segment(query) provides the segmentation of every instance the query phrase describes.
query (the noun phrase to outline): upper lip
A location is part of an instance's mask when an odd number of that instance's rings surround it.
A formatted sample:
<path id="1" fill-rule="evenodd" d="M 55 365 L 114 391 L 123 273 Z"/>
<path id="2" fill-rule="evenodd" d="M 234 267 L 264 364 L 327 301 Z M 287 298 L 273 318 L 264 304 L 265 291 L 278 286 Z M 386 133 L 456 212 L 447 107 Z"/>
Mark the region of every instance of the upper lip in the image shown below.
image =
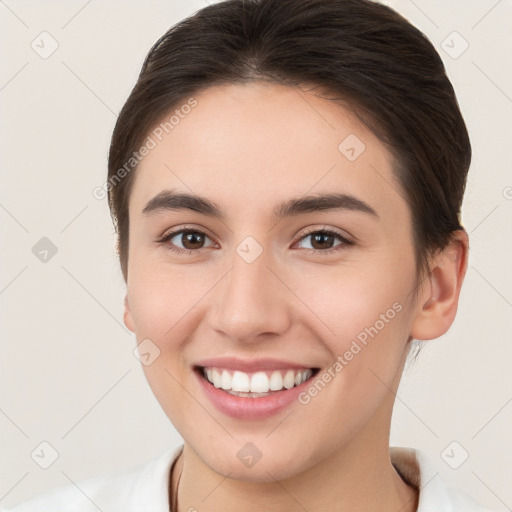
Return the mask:
<path id="1" fill-rule="evenodd" d="M 299 369 L 303 369 L 316 368 L 308 364 L 303 364 L 270 358 L 246 359 L 235 357 L 222 356 L 224 357 L 207 358 L 197 362 L 195 366 L 211 368 L 219 368 L 243 371 L 244 372 L 253 372 L 261 370 Z"/>

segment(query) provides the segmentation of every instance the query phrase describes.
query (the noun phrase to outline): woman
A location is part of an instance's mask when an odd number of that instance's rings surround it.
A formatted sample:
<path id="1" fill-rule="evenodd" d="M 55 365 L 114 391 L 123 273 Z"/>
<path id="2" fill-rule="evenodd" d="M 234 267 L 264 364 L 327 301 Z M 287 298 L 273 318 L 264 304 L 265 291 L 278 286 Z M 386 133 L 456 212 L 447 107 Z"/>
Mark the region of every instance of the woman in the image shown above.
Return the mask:
<path id="1" fill-rule="evenodd" d="M 453 322 L 468 260 L 468 238 L 459 217 L 471 152 L 469 138 L 442 61 L 427 38 L 390 8 L 365 0 L 229 0 L 206 7 L 169 30 L 150 50 L 136 85 L 121 112 L 112 137 L 106 191 L 117 232 L 120 263 L 127 286 L 124 322 L 135 333 L 146 378 L 161 406 L 185 442 L 153 462 L 121 475 L 97 478 L 56 490 L 11 510 L 139 511 L 324 510 L 427 512 L 484 510 L 464 495 L 447 487 L 421 451 L 389 446 L 389 431 L 395 394 L 413 341 L 434 339 L 445 333 Z"/>

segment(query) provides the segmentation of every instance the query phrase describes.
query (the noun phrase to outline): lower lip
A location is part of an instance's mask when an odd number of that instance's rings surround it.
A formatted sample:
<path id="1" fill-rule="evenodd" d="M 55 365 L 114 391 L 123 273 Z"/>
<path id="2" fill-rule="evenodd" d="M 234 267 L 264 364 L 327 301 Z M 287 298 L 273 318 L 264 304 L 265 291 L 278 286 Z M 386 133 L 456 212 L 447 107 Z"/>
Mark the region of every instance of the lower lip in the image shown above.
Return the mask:
<path id="1" fill-rule="evenodd" d="M 241 397 L 230 394 L 223 390 L 216 387 L 195 371 L 194 373 L 199 381 L 199 383 L 206 395 L 215 407 L 224 414 L 239 419 L 247 419 L 251 420 L 268 418 L 280 412 L 297 400 L 300 393 L 311 384 L 310 382 L 314 375 L 298 386 L 273 393 L 267 396 L 259 397 Z"/>

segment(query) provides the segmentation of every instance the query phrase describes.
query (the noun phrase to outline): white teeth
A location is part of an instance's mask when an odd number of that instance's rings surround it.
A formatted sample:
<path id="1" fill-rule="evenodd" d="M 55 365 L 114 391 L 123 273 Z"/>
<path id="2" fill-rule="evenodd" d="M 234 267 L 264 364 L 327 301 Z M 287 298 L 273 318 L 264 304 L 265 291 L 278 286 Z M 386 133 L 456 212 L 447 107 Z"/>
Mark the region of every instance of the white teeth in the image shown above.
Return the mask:
<path id="1" fill-rule="evenodd" d="M 221 376 L 221 388 L 225 390 L 230 390 L 232 386 L 232 379 L 231 375 L 228 371 L 224 370 L 223 369 Z"/>
<path id="2" fill-rule="evenodd" d="M 232 378 L 231 389 L 238 392 L 250 392 L 250 380 L 248 374 L 239 371 L 235 371 Z"/>
<path id="3" fill-rule="evenodd" d="M 280 391 L 284 389 L 289 389 L 299 385 L 312 376 L 313 372 L 311 369 L 301 370 L 273 371 L 272 373 L 261 371 L 250 374 L 240 371 L 229 371 L 225 369 L 213 368 L 203 368 L 203 374 L 205 378 L 217 388 L 221 388 L 226 391 L 232 391 L 232 394 L 239 394 L 244 397 L 244 393 L 250 393 L 250 396 L 264 396 L 270 392 L 275 391 Z"/>
<path id="4" fill-rule="evenodd" d="M 251 392 L 260 393 L 265 393 L 269 391 L 270 387 L 269 383 L 269 379 L 265 372 L 258 372 L 253 374 L 251 378 L 250 389 Z"/>
<path id="5" fill-rule="evenodd" d="M 294 387 L 295 381 L 295 373 L 293 370 L 289 370 L 285 375 L 284 379 L 283 380 L 283 386 L 288 389 L 290 389 Z"/>
<path id="6" fill-rule="evenodd" d="M 301 383 L 310 378 L 312 375 L 313 374 L 312 370 L 309 369 L 302 373 L 302 376 Z"/>
<path id="7" fill-rule="evenodd" d="M 220 388 L 221 386 L 221 375 L 218 370 L 212 368 L 211 373 L 211 379 L 207 372 L 207 377 L 210 382 L 213 383 L 216 388 Z"/>
<path id="8" fill-rule="evenodd" d="M 274 391 L 278 391 L 282 389 L 283 387 L 283 379 L 280 371 L 274 371 L 271 376 L 269 386 L 270 390 Z"/>

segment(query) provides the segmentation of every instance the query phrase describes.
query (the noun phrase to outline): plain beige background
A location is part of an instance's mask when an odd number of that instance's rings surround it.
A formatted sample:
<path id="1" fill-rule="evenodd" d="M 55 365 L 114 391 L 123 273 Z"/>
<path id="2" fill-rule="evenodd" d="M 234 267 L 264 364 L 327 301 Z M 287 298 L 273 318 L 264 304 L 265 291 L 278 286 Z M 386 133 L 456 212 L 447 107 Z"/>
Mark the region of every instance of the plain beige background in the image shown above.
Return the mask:
<path id="1" fill-rule="evenodd" d="M 0 70 L 1 138 L 0 169 L 2 180 L 0 195 L 2 262 L 0 274 L 1 340 L 0 385 L 0 508 L 6 508 L 45 490 L 147 462 L 182 441 L 153 397 L 134 352 L 135 339 L 122 322 L 124 286 L 114 248 L 113 230 L 106 201 L 94 198 L 92 189 L 105 183 L 108 145 L 116 116 L 135 82 L 143 60 L 151 45 L 174 23 L 206 5 L 205 0 L 141 1 L 27 1 L 0 0 L 1 65 Z M 407 367 L 396 399 L 391 444 L 421 448 L 432 460 L 442 477 L 490 508 L 500 511 L 512 509 L 512 382 L 509 375 L 512 358 L 512 276 L 510 265 L 512 250 L 512 128 L 512 0 L 392 0 L 387 2 L 427 34 L 442 56 L 457 93 L 475 150 L 463 209 L 463 223 L 469 232 L 471 246 L 470 265 L 462 293 L 458 316 L 449 334 L 425 345 L 416 363 Z M 42 237 L 48 238 L 58 251 L 53 254 Z"/>

